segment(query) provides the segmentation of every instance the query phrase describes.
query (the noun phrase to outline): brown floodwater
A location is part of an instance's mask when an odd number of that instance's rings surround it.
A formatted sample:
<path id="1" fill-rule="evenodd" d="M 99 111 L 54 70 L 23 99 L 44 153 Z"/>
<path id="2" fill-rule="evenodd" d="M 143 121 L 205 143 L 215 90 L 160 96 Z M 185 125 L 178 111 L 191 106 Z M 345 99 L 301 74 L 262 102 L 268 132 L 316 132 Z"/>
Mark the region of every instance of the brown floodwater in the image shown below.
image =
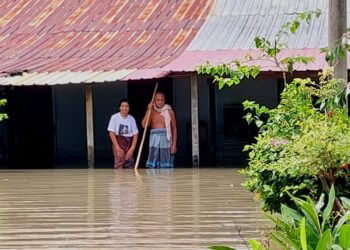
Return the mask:
<path id="1" fill-rule="evenodd" d="M 242 238 L 259 238 L 263 229 L 267 229 L 267 221 L 254 201 L 252 194 L 244 190 L 241 184 L 244 179 L 237 169 L 200 169 L 139 169 L 138 175 L 132 170 L 94 169 L 14 170 L 0 170 L 0 249 L 152 249 L 205 249 L 213 245 L 224 245 L 233 246 L 239 249 L 247 249 Z"/>

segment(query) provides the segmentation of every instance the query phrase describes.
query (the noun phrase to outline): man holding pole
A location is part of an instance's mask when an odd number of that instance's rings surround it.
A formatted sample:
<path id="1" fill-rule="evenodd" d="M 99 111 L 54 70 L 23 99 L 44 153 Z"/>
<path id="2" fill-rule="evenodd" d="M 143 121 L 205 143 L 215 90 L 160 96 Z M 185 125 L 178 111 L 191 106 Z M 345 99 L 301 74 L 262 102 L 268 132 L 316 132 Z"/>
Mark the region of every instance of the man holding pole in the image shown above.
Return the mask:
<path id="1" fill-rule="evenodd" d="M 174 112 L 168 104 L 165 104 L 165 97 L 163 93 L 157 92 L 154 97 L 153 101 L 149 104 L 145 116 L 142 121 L 142 126 L 146 129 L 150 124 L 151 130 L 150 129 L 149 152 L 148 159 L 145 167 L 154 168 L 170 168 L 174 166 L 174 154 L 176 153 L 177 149 L 176 145 L 177 141 L 177 130 L 175 114 Z M 149 115 L 149 120 L 148 117 L 148 113 Z"/>

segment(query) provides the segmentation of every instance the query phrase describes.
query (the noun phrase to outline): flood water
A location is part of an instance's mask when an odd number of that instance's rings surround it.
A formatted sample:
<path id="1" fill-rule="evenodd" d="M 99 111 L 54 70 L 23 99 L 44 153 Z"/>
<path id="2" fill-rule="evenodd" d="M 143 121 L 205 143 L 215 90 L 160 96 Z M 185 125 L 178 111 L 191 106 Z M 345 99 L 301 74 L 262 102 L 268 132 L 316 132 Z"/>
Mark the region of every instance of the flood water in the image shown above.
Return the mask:
<path id="1" fill-rule="evenodd" d="M 7 249 L 189 249 L 205 249 L 213 245 L 226 245 L 240 249 L 247 249 L 241 237 L 252 238 L 259 238 L 261 230 L 266 228 L 267 222 L 254 201 L 253 195 L 242 188 L 243 176 L 235 169 L 195 169 L 139 169 L 138 174 L 132 170 L 94 169 L 96 170 L 78 169 L 31 170 L 0 170 L 0 249 Z"/>

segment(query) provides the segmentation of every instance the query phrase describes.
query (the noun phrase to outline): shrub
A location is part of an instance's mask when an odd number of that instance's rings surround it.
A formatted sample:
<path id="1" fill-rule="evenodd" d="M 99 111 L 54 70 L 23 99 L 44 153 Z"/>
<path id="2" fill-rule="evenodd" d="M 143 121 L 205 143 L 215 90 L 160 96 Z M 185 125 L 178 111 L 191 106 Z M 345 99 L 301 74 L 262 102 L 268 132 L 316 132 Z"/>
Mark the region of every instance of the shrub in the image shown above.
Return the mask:
<path id="1" fill-rule="evenodd" d="M 339 84 L 336 79 L 326 80 L 331 71 L 327 70 L 320 78 L 320 82 L 316 83 L 308 79 L 294 79 L 285 89 L 281 96 L 281 101 L 276 109 L 268 109 L 251 102 L 245 101 L 244 106 L 253 113 L 247 115 L 248 122 L 255 120 L 260 127 L 256 143 L 246 146 L 245 150 L 249 151 L 249 166 L 241 172 L 248 178 L 244 184 L 247 189 L 255 193 L 257 198 L 262 201 L 263 209 L 278 212 L 282 204 L 294 205 L 286 192 L 287 191 L 298 197 L 306 194 L 315 199 L 323 192 L 329 193 L 329 188 L 333 183 L 336 189 L 346 197 L 350 197 L 350 182 L 348 165 L 350 161 L 350 120 L 344 107 L 343 97 L 338 94 Z M 267 121 L 263 122 L 260 118 L 262 114 L 268 115 Z"/>

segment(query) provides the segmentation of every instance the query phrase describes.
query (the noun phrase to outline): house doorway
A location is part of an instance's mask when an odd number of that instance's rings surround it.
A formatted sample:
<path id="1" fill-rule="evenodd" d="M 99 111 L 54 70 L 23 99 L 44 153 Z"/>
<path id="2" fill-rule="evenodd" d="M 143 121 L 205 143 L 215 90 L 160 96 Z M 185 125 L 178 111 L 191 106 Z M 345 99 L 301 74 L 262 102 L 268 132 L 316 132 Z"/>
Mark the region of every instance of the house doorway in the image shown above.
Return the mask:
<path id="1" fill-rule="evenodd" d="M 7 87 L 5 91 L 7 100 L 6 109 L 9 119 L 5 121 L 7 136 L 6 148 L 7 152 L 7 156 L 1 164 L 3 167 L 18 168 L 49 168 L 54 166 L 54 134 L 53 117 L 52 90 L 50 86 L 32 86 L 24 87 Z"/>
<path id="2" fill-rule="evenodd" d="M 166 103 L 173 106 L 173 83 L 172 78 L 161 78 L 163 79 L 152 80 L 148 80 L 132 81 L 128 82 L 128 97 L 130 104 L 130 114 L 134 116 L 136 120 L 139 131 L 139 142 L 140 144 L 143 133 L 143 129 L 141 123 L 147 109 L 147 107 L 152 97 L 156 82 L 160 83 L 156 91 L 165 93 Z M 143 146 L 143 148 L 139 166 L 144 167 L 146 163 L 148 155 L 149 129 Z M 139 143 L 137 147 L 137 152 L 135 152 L 135 157 L 137 157 L 139 147 Z"/>

